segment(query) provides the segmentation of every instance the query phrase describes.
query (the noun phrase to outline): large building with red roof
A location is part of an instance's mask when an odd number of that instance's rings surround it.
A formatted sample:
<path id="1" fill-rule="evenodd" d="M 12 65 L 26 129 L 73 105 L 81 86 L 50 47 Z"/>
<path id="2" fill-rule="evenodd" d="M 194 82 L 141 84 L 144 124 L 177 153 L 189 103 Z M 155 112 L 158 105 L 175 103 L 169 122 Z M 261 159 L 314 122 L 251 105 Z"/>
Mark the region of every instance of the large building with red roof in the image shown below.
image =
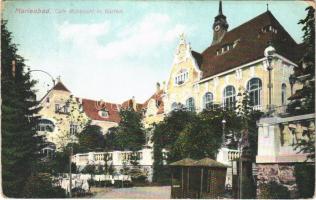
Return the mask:
<path id="1" fill-rule="evenodd" d="M 166 114 L 180 107 L 185 107 L 188 111 L 199 112 L 205 109 L 211 109 L 215 104 L 230 109 L 236 108 L 236 103 L 241 101 L 240 95 L 247 91 L 249 95 L 252 108 L 266 112 L 268 107 L 273 109 L 273 114 L 278 117 L 286 115 L 286 106 L 293 91 L 301 86 L 293 86 L 288 79 L 294 72 L 304 51 L 304 46 L 296 42 L 269 10 L 257 16 L 230 30 L 220 1 L 219 11 L 212 26 L 213 32 L 213 39 L 205 50 L 201 52 L 193 51 L 183 33 L 180 37 L 179 43 L 176 49 L 169 76 L 165 86 L 157 85 L 157 89 L 152 96 L 142 104 L 136 103 L 134 97 L 121 103 L 112 103 L 80 98 L 73 98 L 77 109 L 84 114 L 83 118 L 103 128 L 104 134 L 110 127 L 117 126 L 120 121 L 119 109 L 132 109 L 143 113 L 145 127 L 162 120 Z M 283 173 L 292 173 L 294 169 L 291 165 L 295 162 L 300 161 L 306 156 L 288 157 L 294 153 L 292 146 L 293 135 L 288 124 L 273 126 L 263 122 L 259 128 L 259 144 L 257 162 L 261 164 L 259 170 L 263 173 L 264 169 L 274 169 Z M 68 111 L 65 103 L 72 93 L 59 81 L 41 101 L 42 110 L 40 111 L 43 121 L 43 131 L 48 126 L 55 127 L 59 118 L 66 120 L 64 116 Z M 230 165 L 232 160 L 237 158 L 239 154 L 237 150 L 231 150 L 227 148 L 222 148 L 216 160 Z M 55 128 L 56 133 L 65 130 L 77 131 L 81 126 L 68 120 L 63 126 Z M 273 46 L 275 51 L 269 63 L 264 53 L 268 46 Z M 67 143 L 66 140 L 54 138 L 58 135 L 50 132 L 47 136 L 48 140 L 58 143 Z M 226 184 L 232 184 L 232 174 L 226 178 Z M 279 161 L 285 163 L 283 168 L 279 165 Z M 273 164 L 268 167 L 267 160 Z M 269 97 L 269 87 L 272 91 Z M 290 188 L 294 185 L 285 185 Z M 283 139 L 287 138 L 286 143 Z"/>
<path id="2" fill-rule="evenodd" d="M 84 124 L 90 121 L 92 125 L 97 125 L 101 127 L 104 134 L 112 127 L 118 126 L 120 119 L 120 115 L 119 113 L 121 109 L 132 109 L 143 114 L 145 126 L 149 123 L 156 122 L 163 119 L 163 111 L 164 113 L 162 98 L 163 90 L 158 88 L 156 92 L 147 100 L 142 104 L 136 102 L 134 97 L 121 103 L 112 103 L 103 101 L 77 97 L 73 97 L 71 91 L 59 80 L 55 86 L 41 99 L 40 104 L 41 110 L 38 112 L 41 117 L 38 127 L 40 133 L 45 134 L 48 141 L 54 143 L 57 147 L 59 149 L 65 146 L 69 141 L 67 134 L 70 132 L 74 133 L 80 131 L 84 126 Z M 159 120 L 154 118 L 159 115 Z M 70 111 L 74 110 L 74 114 Z M 83 119 L 84 123 L 80 120 Z"/>

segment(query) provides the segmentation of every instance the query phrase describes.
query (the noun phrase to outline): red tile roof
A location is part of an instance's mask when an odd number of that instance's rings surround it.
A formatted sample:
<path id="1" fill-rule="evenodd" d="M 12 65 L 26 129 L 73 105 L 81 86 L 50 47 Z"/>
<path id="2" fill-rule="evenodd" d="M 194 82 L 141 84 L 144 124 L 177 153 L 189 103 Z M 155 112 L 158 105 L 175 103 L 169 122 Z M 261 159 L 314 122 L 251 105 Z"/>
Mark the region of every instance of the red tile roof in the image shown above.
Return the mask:
<path id="1" fill-rule="evenodd" d="M 123 109 L 126 109 L 133 108 L 133 99 L 129 99 L 125 101 L 121 104 L 121 108 Z M 142 104 L 136 103 L 136 111 L 140 111 L 142 108 Z"/>
<path id="2" fill-rule="evenodd" d="M 164 91 L 163 90 L 159 90 L 159 91 L 152 95 L 148 100 L 143 103 L 142 108 L 143 109 L 147 109 L 149 101 L 152 99 L 155 99 L 158 104 L 158 109 L 157 114 L 161 114 L 164 113 L 164 103 L 162 99 L 162 97 L 164 93 Z"/>
<path id="3" fill-rule="evenodd" d="M 264 51 L 269 41 L 271 41 L 276 50 L 277 53 L 297 63 L 299 58 L 301 57 L 301 48 L 292 38 L 272 14 L 270 11 L 264 13 L 237 27 L 227 32 L 223 38 L 219 43 L 209 47 L 200 54 L 196 52 L 192 52 L 192 54 L 200 65 L 200 68 L 203 73 L 203 78 L 206 78 L 256 60 L 264 57 Z M 235 42 L 236 46 L 225 53 L 217 55 L 217 51 L 222 49 L 222 47 L 228 44 L 233 45 Z M 263 32 L 262 29 L 270 25 L 277 29 L 277 33 L 269 31 Z"/>
<path id="4" fill-rule="evenodd" d="M 112 103 L 104 102 L 105 103 L 101 106 L 98 106 L 98 101 L 87 99 L 82 99 L 82 101 L 83 109 L 87 116 L 93 120 L 108 121 L 119 123 L 120 119 L 119 110 L 121 105 Z M 102 107 L 103 108 L 107 111 L 108 111 L 108 117 L 106 118 L 102 117 L 98 114 Z"/>

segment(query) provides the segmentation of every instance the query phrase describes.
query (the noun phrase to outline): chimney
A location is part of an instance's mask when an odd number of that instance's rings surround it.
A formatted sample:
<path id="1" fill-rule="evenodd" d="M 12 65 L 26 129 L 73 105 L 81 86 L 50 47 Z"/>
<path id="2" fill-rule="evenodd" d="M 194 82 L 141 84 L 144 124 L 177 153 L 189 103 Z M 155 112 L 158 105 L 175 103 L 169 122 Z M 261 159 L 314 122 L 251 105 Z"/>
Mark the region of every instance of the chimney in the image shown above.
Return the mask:
<path id="1" fill-rule="evenodd" d="M 15 77 L 16 73 L 16 61 L 14 60 L 12 60 L 12 76 Z"/>
<path id="2" fill-rule="evenodd" d="M 133 111 L 137 111 L 136 103 L 134 95 L 132 98 L 132 108 L 135 110 Z"/>
<path id="3" fill-rule="evenodd" d="M 158 81 L 156 84 L 156 94 L 158 94 L 160 90 L 160 83 Z"/>
<path id="4" fill-rule="evenodd" d="M 61 76 L 60 75 L 56 78 L 57 80 L 57 82 L 61 82 Z"/>

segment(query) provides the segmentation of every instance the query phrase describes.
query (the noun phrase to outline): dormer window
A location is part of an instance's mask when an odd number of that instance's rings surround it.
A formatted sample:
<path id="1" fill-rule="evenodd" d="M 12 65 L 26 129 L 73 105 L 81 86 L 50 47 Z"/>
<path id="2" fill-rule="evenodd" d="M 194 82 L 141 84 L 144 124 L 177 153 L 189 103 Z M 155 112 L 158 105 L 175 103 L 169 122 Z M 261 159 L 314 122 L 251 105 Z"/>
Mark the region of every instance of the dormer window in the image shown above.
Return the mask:
<path id="1" fill-rule="evenodd" d="M 109 116 L 109 114 L 107 110 L 100 110 L 99 112 L 99 116 L 101 116 L 103 118 L 108 118 Z"/>
<path id="2" fill-rule="evenodd" d="M 262 33 L 272 32 L 276 34 L 277 34 L 277 29 L 271 25 L 268 25 L 266 26 L 261 29 Z"/>
<path id="3" fill-rule="evenodd" d="M 239 39 L 235 41 L 233 42 L 235 43 L 231 43 L 223 45 L 221 48 L 216 51 L 216 55 L 219 56 L 217 55 L 221 55 L 225 53 L 234 48 L 235 48 L 239 41 Z"/>
<path id="4" fill-rule="evenodd" d="M 187 70 L 180 70 L 180 72 L 176 75 L 175 80 L 175 84 L 177 85 L 181 85 L 187 81 L 188 79 L 188 77 L 189 75 Z"/>

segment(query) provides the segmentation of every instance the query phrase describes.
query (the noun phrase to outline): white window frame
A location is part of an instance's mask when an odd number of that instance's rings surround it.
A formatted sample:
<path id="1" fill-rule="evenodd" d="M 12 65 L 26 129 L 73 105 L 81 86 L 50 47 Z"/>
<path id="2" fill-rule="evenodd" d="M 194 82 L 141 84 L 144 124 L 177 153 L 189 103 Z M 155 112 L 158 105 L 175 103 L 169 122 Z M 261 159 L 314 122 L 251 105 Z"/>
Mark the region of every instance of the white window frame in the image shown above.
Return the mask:
<path id="1" fill-rule="evenodd" d="M 213 106 L 214 102 L 214 96 L 212 92 L 206 92 L 203 96 L 203 108 L 205 109 L 209 109 Z M 212 96 L 210 97 L 212 98 L 207 98 L 208 95 Z"/>
<path id="2" fill-rule="evenodd" d="M 230 109 L 234 109 L 236 104 L 236 90 L 234 86 L 230 85 L 229 85 L 225 87 L 223 93 L 223 103 L 224 107 Z M 227 90 L 228 88 L 232 88 L 232 94 L 227 95 Z"/>
<path id="3" fill-rule="evenodd" d="M 187 82 L 189 75 L 189 74 L 188 70 L 185 70 L 181 72 L 176 75 L 174 81 L 175 85 L 180 86 L 178 85 L 182 85 L 186 82 Z"/>
<path id="4" fill-rule="evenodd" d="M 287 85 L 284 83 L 282 83 L 281 88 L 281 104 L 282 106 L 286 105 L 287 101 L 286 103 L 286 95 Z"/>
<path id="5" fill-rule="evenodd" d="M 194 112 L 195 110 L 195 102 L 193 97 L 191 97 L 187 99 L 186 102 L 186 108 L 189 110 L 187 111 Z M 193 101 L 190 101 L 191 100 Z"/>
<path id="6" fill-rule="evenodd" d="M 259 78 L 254 78 L 250 79 L 247 83 L 247 89 L 250 101 L 250 105 L 254 107 L 260 107 L 262 104 L 262 80 Z M 254 80 L 258 80 L 258 82 L 252 84 L 257 84 L 258 86 L 257 88 L 251 89 L 252 85 L 251 86 L 251 81 L 253 81 Z M 254 100 L 250 99 L 251 95 L 252 92 L 254 94 Z M 258 99 L 258 103 L 255 102 L 255 100 L 256 99 Z"/>
<path id="7" fill-rule="evenodd" d="M 78 125 L 75 123 L 71 122 L 70 125 L 69 129 L 70 128 L 69 130 L 71 135 L 74 135 L 78 133 Z"/>

